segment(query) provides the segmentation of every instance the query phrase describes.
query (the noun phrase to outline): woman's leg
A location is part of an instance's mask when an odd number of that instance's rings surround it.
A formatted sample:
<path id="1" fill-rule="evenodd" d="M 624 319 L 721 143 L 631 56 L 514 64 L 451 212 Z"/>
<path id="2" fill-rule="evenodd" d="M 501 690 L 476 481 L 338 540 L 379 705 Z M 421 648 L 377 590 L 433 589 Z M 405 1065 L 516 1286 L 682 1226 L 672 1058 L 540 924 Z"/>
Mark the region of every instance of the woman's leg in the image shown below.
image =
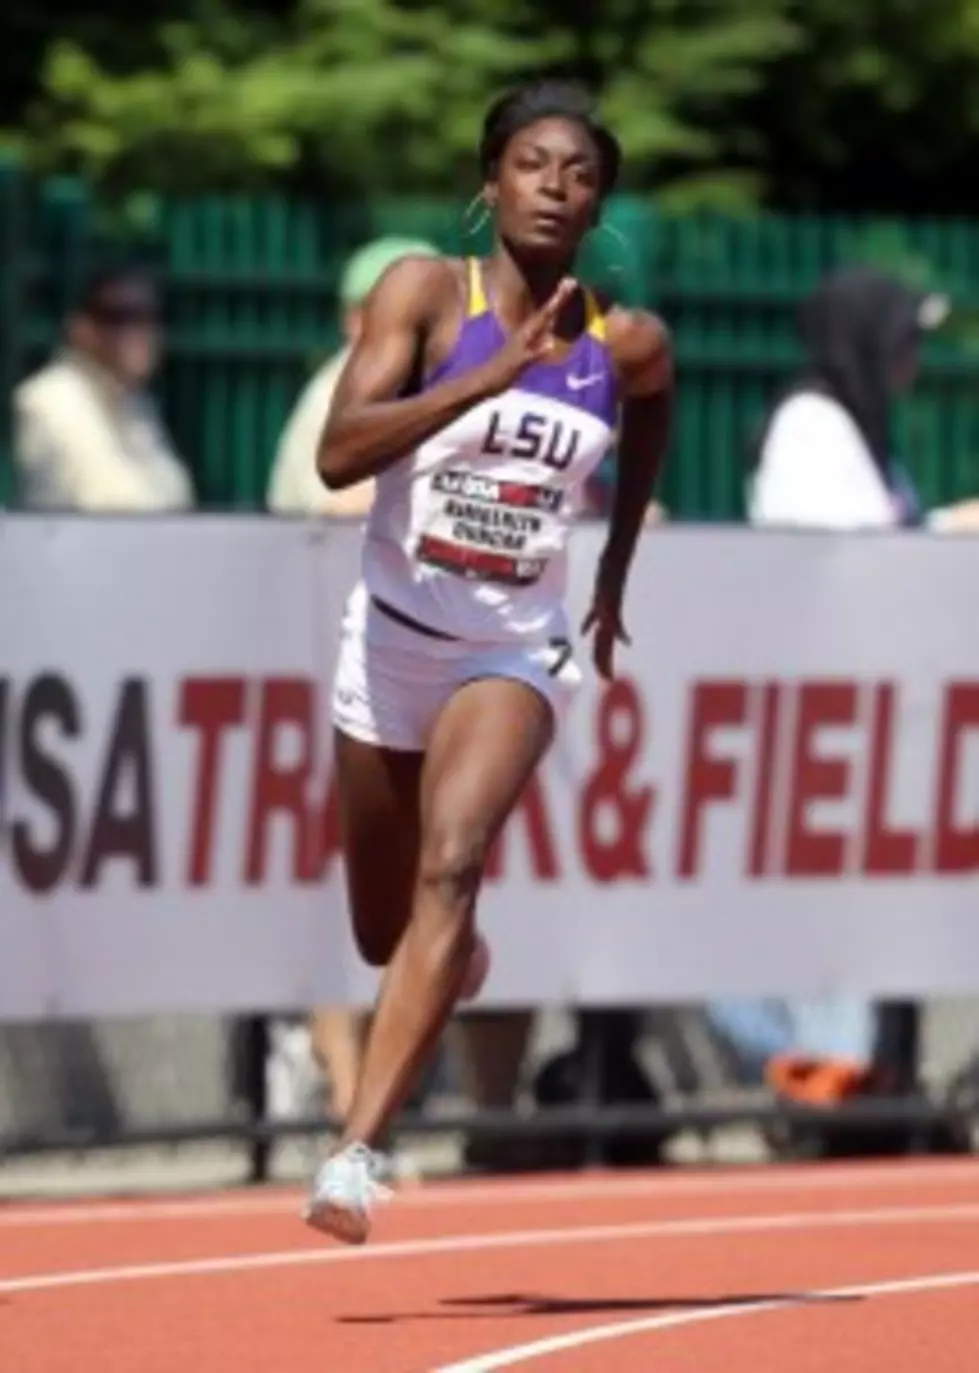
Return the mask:
<path id="1" fill-rule="evenodd" d="M 356 942 L 366 962 L 379 966 L 387 963 L 408 921 L 417 872 L 420 825 L 419 803 L 422 753 L 382 749 L 337 732 L 335 739 L 335 761 L 340 802 L 340 823 L 349 903 Z M 344 1119 L 350 1110 L 361 1065 L 366 1016 L 344 1007 L 317 1007 L 310 1022 L 314 1056 L 329 1078 L 333 1113 Z"/>
<path id="2" fill-rule="evenodd" d="M 421 828 L 420 805 L 423 753 L 397 751 L 362 742 L 336 731 L 334 753 L 339 802 L 339 822 L 353 932 L 363 959 L 373 966 L 386 966 L 410 917 L 418 866 Z"/>
<path id="3" fill-rule="evenodd" d="M 360 1141 L 370 1145 L 377 1141 L 405 1099 L 450 1016 L 464 981 L 475 943 L 475 908 L 488 850 L 549 745 L 553 734 L 553 709 L 537 691 L 519 681 L 491 677 L 462 686 L 444 707 L 433 729 L 422 772 L 420 856 L 411 917 L 385 975 L 354 1100 L 340 1146 Z"/>

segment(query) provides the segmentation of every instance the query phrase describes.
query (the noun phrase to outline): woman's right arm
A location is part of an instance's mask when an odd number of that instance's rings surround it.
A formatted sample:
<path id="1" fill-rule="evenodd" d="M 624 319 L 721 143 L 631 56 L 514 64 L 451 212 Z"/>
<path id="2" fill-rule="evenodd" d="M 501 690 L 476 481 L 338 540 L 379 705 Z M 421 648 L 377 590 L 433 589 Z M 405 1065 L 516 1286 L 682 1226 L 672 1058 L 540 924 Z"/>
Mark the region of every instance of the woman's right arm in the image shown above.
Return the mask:
<path id="1" fill-rule="evenodd" d="M 325 486 L 335 490 L 348 488 L 392 465 L 419 444 L 499 389 L 498 367 L 481 366 L 414 396 L 399 398 L 414 369 L 428 333 L 438 321 L 439 313 L 458 288 L 444 259 L 405 258 L 388 270 L 365 304 L 362 332 L 339 379 L 317 452 L 317 468 Z"/>
<path id="2" fill-rule="evenodd" d="M 343 489 L 382 472 L 475 405 L 506 390 L 526 367 L 546 356 L 553 346 L 556 322 L 577 286 L 570 277 L 560 281 L 553 293 L 486 362 L 413 397 L 398 398 L 413 372 L 427 337 L 458 292 L 458 286 L 445 259 L 405 258 L 388 269 L 366 302 L 361 335 L 340 378 L 318 448 L 316 466 L 323 481 L 330 489 Z"/>

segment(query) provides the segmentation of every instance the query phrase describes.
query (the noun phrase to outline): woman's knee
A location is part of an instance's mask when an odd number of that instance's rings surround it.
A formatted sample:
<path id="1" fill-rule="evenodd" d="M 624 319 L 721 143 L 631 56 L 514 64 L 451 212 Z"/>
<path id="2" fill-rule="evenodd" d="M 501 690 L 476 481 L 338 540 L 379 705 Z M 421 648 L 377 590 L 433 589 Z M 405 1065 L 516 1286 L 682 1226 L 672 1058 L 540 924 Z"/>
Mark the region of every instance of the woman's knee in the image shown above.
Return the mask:
<path id="1" fill-rule="evenodd" d="M 443 907 L 461 915 L 471 914 L 481 884 L 489 847 L 490 838 L 484 826 L 456 819 L 435 819 L 423 832 L 420 862 L 420 880 L 422 885 L 438 896 Z"/>

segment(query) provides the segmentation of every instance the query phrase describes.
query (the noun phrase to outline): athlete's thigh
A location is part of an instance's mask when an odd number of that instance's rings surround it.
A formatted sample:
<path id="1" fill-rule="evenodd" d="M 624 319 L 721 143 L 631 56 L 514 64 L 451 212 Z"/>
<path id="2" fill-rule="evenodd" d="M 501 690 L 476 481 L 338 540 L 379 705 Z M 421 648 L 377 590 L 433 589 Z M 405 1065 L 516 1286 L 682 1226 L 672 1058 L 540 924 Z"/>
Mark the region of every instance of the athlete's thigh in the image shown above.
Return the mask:
<path id="1" fill-rule="evenodd" d="M 439 714 L 430 737 L 422 775 L 421 798 L 422 844 L 427 860 L 448 847 L 458 862 L 466 856 L 481 862 L 552 740 L 554 725 L 553 709 L 541 694 L 521 680 L 487 677 L 460 686 Z"/>
<path id="2" fill-rule="evenodd" d="M 339 796 L 339 817 L 353 927 L 358 946 L 367 961 L 381 965 L 388 961 L 409 917 L 418 864 L 420 833 L 420 780 L 423 755 L 419 752 L 398 751 L 359 741 L 337 730 L 333 736 Z"/>

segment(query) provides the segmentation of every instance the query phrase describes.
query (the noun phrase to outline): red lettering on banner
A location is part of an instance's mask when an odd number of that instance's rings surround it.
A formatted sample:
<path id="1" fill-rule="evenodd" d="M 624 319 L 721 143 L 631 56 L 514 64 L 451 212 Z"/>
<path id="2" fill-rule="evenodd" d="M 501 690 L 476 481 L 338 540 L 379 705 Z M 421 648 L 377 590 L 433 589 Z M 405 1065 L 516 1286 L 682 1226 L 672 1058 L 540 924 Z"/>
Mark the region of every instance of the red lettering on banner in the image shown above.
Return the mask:
<path id="1" fill-rule="evenodd" d="M 503 874 L 503 862 L 504 840 L 519 812 L 523 814 L 530 850 L 532 867 L 535 877 L 542 881 L 557 881 L 560 877 L 559 861 L 552 831 L 544 790 L 539 776 L 535 773 L 523 792 L 503 832 L 494 843 L 487 858 L 485 876 L 488 881 L 498 880 Z"/>
<path id="2" fill-rule="evenodd" d="M 82 732 L 82 715 L 76 695 L 70 683 L 58 674 L 44 674 L 30 681 L 25 691 L 16 733 L 19 770 L 26 789 L 47 807 L 53 822 L 53 837 L 46 846 L 38 841 L 30 822 L 19 818 L 11 820 L 10 829 L 12 867 L 22 883 L 34 894 L 48 894 L 65 879 L 74 850 L 78 824 L 78 804 L 70 771 L 49 750 L 52 724 L 62 739 L 78 739 Z"/>
<path id="3" fill-rule="evenodd" d="M 785 856 L 785 874 L 794 877 L 822 877 L 840 875 L 844 870 L 846 833 L 811 829 L 807 826 L 807 810 L 812 803 L 820 801 L 838 801 L 846 798 L 850 782 L 850 764 L 846 759 L 820 757 L 816 748 L 819 732 L 825 728 L 854 725 L 857 715 L 857 689 L 855 683 L 833 682 L 804 682 L 799 686 L 792 777 L 788 807 L 788 822 Z"/>
<path id="4" fill-rule="evenodd" d="M 735 762 L 728 758 L 716 756 L 709 751 L 710 737 L 719 728 L 744 726 L 747 717 L 748 689 L 744 683 L 735 681 L 696 682 L 693 688 L 685 774 L 686 782 L 677 859 L 677 876 L 687 880 L 695 876 L 700 866 L 703 812 L 715 801 L 728 801 L 735 795 L 737 771 Z"/>
<path id="5" fill-rule="evenodd" d="M 898 829 L 889 825 L 886 818 L 887 802 L 890 786 L 894 746 L 895 688 L 892 683 L 879 683 L 873 688 L 871 711 L 871 730 L 866 802 L 864 848 L 862 869 L 868 876 L 887 876 L 911 874 L 916 870 L 920 836 L 916 831 Z"/>
<path id="6" fill-rule="evenodd" d="M 158 869 L 154 809 L 147 684 L 139 679 L 123 680 L 111 729 L 108 753 L 105 760 L 79 879 L 81 888 L 97 887 L 105 863 L 112 859 L 127 858 L 134 862 L 138 886 L 145 887 L 156 885 Z M 132 806 L 126 807 L 119 802 L 120 783 L 129 775 L 132 782 Z"/>
<path id="7" fill-rule="evenodd" d="M 644 726 L 641 697 L 633 681 L 621 678 L 605 687 L 598 709 L 597 738 L 601 760 L 586 781 L 578 814 L 578 840 L 587 871 L 596 882 L 609 882 L 628 877 L 644 878 L 650 876 L 651 870 L 644 847 L 644 835 L 654 797 L 653 789 L 648 785 L 629 790 L 626 786 L 632 768 L 642 749 Z M 609 839 L 602 835 L 601 818 L 603 812 L 614 819 L 615 838 Z"/>
<path id="8" fill-rule="evenodd" d="M 228 729 L 241 726 L 245 717 L 245 680 L 239 677 L 189 678 L 181 683 L 177 720 L 181 727 L 196 729 L 200 737 L 193 783 L 186 881 L 189 886 L 202 886 L 211 878 L 215 826 L 221 789 L 221 759 L 224 736 Z"/>
<path id="9" fill-rule="evenodd" d="M 777 746 L 781 696 L 778 682 L 771 681 L 764 684 L 760 694 L 760 737 L 756 754 L 756 767 L 751 838 L 749 844 L 748 875 L 756 877 L 762 876 L 771 871 L 771 840 L 774 822 L 772 808 L 776 770 Z"/>
<path id="10" fill-rule="evenodd" d="M 979 730 L 979 682 L 956 682 L 949 685 L 946 693 L 937 784 L 934 865 L 936 871 L 943 873 L 963 873 L 979 869 L 979 825 L 961 827 L 956 822 L 955 812 L 962 765 L 962 754 L 968 733 Z"/>
<path id="11" fill-rule="evenodd" d="M 720 803 L 745 807 L 745 879 L 834 877 L 851 870 L 868 879 L 979 872 L 979 810 L 965 784 L 971 748 L 979 748 L 979 679 L 950 683 L 936 729 L 912 717 L 916 773 L 924 790 L 934 766 L 931 814 L 898 825 L 892 817 L 896 748 L 902 726 L 899 686 L 891 682 L 708 680 L 692 683 L 685 745 L 686 785 L 677 802 L 676 880 L 691 879 L 706 869 L 710 807 Z M 67 679 L 48 673 L 19 685 L 0 676 L 0 831 L 12 877 L 26 890 L 43 894 L 75 880 L 82 889 L 97 889 L 114 860 L 126 858 L 141 888 L 160 883 L 151 685 L 141 679 L 122 679 L 106 717 L 84 722 L 80 696 Z M 249 679 L 232 677 L 188 678 L 179 684 L 175 725 L 196 732 L 187 809 L 190 816 L 183 879 L 194 888 L 212 882 L 218 859 L 228 748 L 249 748 L 253 773 L 245 797 L 245 854 L 233 854 L 243 882 L 252 887 L 273 881 L 322 882 L 341 850 L 337 782 L 317 736 L 316 683 L 303 678 Z M 575 818 L 582 873 L 598 884 L 653 877 L 649 832 L 656 792 L 639 771 L 646 724 L 638 685 L 622 679 L 608 686 L 595 707 L 595 766 L 582 781 Z M 516 826 L 525 830 L 529 871 L 537 882 L 562 880 L 562 856 L 550 801 L 573 804 L 572 789 L 552 798 L 543 772 L 531 779 L 490 854 L 485 877 L 492 882 L 505 876 Z M 847 803 L 854 817 L 825 829 L 811 813 L 823 802 Z M 830 728 L 846 729 L 851 740 L 826 756 Z M 279 837 L 289 845 L 284 875 L 273 862 Z M 727 749 L 714 735 L 725 728 L 741 732 Z M 76 777 L 93 777 L 90 798 Z M 102 687 L 94 697 L 103 716 Z"/>
<path id="12" fill-rule="evenodd" d="M 313 685 L 309 680 L 297 678 L 268 679 L 262 687 L 253 772 L 244 881 L 251 886 L 265 881 L 270 822 L 277 813 L 289 817 L 292 823 L 293 879 L 300 880 L 309 865 L 307 801 L 314 761 L 313 734 Z M 277 762 L 277 751 L 283 739 L 290 734 L 299 739 L 298 757 L 288 765 Z"/>

